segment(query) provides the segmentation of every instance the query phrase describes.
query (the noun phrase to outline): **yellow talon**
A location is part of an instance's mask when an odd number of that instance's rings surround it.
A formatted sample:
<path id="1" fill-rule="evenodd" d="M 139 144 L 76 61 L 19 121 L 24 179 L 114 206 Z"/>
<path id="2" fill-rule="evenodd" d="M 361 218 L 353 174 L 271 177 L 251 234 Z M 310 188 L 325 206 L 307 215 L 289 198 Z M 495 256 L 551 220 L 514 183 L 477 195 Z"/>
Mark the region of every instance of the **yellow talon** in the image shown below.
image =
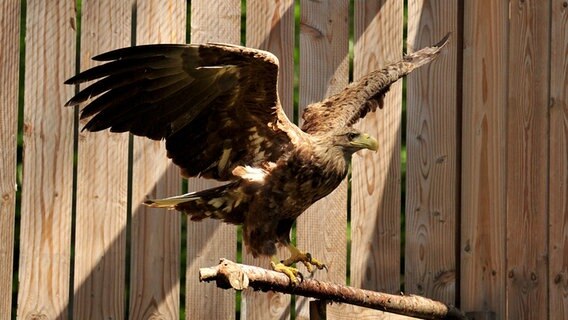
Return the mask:
<path id="1" fill-rule="evenodd" d="M 271 259 L 271 266 L 274 271 L 280 272 L 285 274 L 290 278 L 291 284 L 292 285 L 298 285 L 300 282 L 298 278 L 298 276 L 302 277 L 302 276 L 298 269 L 294 268 L 295 267 L 288 266 L 279 261 L 278 260 L 274 255 Z"/>
<path id="2" fill-rule="evenodd" d="M 316 259 L 312 257 L 310 253 L 306 253 L 301 251 L 290 243 L 287 247 L 292 255 L 287 259 L 283 261 L 282 260 L 282 264 L 286 266 L 290 266 L 295 263 L 302 262 L 309 272 L 312 273 L 315 267 L 320 270 L 325 268 L 327 271 L 327 266 Z"/>

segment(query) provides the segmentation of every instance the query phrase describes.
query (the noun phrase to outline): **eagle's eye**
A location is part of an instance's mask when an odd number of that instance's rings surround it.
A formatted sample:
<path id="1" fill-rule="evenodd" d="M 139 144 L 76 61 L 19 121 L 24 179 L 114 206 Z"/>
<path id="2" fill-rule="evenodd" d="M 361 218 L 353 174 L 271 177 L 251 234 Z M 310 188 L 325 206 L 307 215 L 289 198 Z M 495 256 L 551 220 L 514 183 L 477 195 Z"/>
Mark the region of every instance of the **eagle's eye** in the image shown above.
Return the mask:
<path id="1" fill-rule="evenodd" d="M 350 140 L 352 140 L 359 136 L 359 133 L 354 132 L 350 132 L 347 134 L 347 138 Z"/>

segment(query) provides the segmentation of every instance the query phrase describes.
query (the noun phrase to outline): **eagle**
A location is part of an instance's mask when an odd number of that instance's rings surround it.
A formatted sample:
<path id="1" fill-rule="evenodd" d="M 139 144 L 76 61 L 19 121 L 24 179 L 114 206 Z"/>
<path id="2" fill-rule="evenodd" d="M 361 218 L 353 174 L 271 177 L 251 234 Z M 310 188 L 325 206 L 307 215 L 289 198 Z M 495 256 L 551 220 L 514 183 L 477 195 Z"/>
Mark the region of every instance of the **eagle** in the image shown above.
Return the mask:
<path id="1" fill-rule="evenodd" d="M 179 167 L 184 177 L 201 177 L 226 182 L 221 186 L 162 199 L 148 200 L 144 203 L 151 207 L 175 209 L 186 214 L 194 221 L 210 218 L 242 226 L 245 246 L 252 256 L 270 256 L 272 268 L 289 276 L 291 283 L 298 283 L 300 272 L 292 265 L 302 262 L 309 272 L 325 268 L 325 264 L 291 244 L 290 231 L 297 217 L 317 201 L 331 193 L 347 175 L 351 156 L 362 149 L 378 150 L 377 140 L 352 126 L 366 115 L 383 106 L 383 99 L 392 83 L 435 58 L 448 41 L 449 34 L 437 44 L 406 55 L 400 60 L 365 75 L 336 94 L 305 107 L 302 126 L 298 127 L 285 115 L 277 93 L 278 59 L 269 52 L 236 45 L 215 43 L 199 44 L 158 44 L 127 47 L 101 54 L 91 58 L 104 63 L 84 71 L 67 80 L 65 84 L 78 84 L 95 80 L 68 101 L 65 106 L 82 105 L 79 118 L 88 120 L 83 129 L 94 132 L 108 129 L 112 132 L 126 132 L 156 140 L 164 140 L 168 157 Z M 276 257 L 277 245 L 289 248 L 290 258 L 280 261 Z"/>

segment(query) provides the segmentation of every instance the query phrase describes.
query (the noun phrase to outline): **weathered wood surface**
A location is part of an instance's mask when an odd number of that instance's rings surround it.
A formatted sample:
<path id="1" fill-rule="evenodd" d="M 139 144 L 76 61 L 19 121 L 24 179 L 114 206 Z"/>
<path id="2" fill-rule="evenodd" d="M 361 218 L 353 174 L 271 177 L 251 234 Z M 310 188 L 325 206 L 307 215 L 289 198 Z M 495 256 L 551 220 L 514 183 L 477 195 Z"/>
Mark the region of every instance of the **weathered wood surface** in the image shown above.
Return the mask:
<path id="1" fill-rule="evenodd" d="M 459 37 L 452 38 L 440 56 L 432 63 L 410 74 L 407 79 L 408 107 L 407 149 L 408 155 L 407 173 L 405 291 L 427 296 L 448 303 L 454 303 L 456 286 L 456 276 L 457 216 L 459 191 L 458 170 L 458 132 L 457 128 L 458 114 L 458 49 Z M 459 36 L 458 28 L 458 1 L 450 1 L 410 0 L 409 4 L 408 23 L 408 50 L 413 51 L 435 43 L 450 31 Z"/>
<path id="2" fill-rule="evenodd" d="M 365 117 L 358 127 L 378 139 L 379 149 L 376 153 L 368 152 L 361 152 L 353 156 L 351 218 L 352 248 L 351 255 L 351 286 L 397 294 L 400 289 L 400 246 L 401 186 L 401 157 L 402 80 L 392 85 L 384 101 L 384 107 Z M 403 33 L 403 2 L 395 0 L 385 0 L 381 1 L 369 0 L 355 2 L 354 31 L 354 80 L 389 63 L 400 59 L 402 55 Z"/>
<path id="3" fill-rule="evenodd" d="M 18 105 L 19 45 L 20 25 L 20 3 L 16 0 L 8 0 L 0 3 L 0 42 L 3 46 L 0 46 L 0 198 L 0 319 L 10 319 L 12 298 L 12 285 L 14 230 L 16 195 L 16 168 Z"/>
<path id="4" fill-rule="evenodd" d="M 217 263 L 223 257 L 235 260 L 237 247 L 236 228 L 218 221 L 205 220 L 197 223 L 188 220 L 187 243 L 186 295 L 186 319 L 233 319 L 235 315 L 235 297 L 234 293 L 221 292 L 198 282 L 198 268 L 211 263 Z M 191 2 L 191 21 L 190 39 L 192 43 L 218 42 L 240 44 L 240 26 L 241 4 L 240 0 L 220 1 L 197 0 Z M 219 185 L 217 182 L 200 179 L 189 179 L 189 191 L 200 190 Z"/>
<path id="5" fill-rule="evenodd" d="M 292 120 L 294 115 L 293 94 L 294 60 L 294 0 L 278 1 L 248 0 L 246 11 L 246 46 L 270 51 L 279 58 L 279 72 L 278 87 L 279 97 L 287 116 Z M 248 290 L 242 293 L 241 314 L 248 319 L 285 319 L 290 317 L 290 307 L 291 295 L 275 292 L 260 292 Z M 269 259 L 263 257 L 255 259 L 243 249 L 243 263 L 265 267 L 269 267 Z M 283 260 L 290 255 L 287 249 L 281 248 L 278 254 Z"/>
<path id="6" fill-rule="evenodd" d="M 226 289 L 244 290 L 251 289 L 264 291 L 268 290 L 282 292 L 290 294 L 294 293 L 298 296 L 310 297 L 323 301 L 328 301 L 332 303 L 344 303 L 404 315 L 420 317 L 426 319 L 466 319 L 465 314 L 456 308 L 438 301 L 415 295 L 398 295 L 362 289 L 330 282 L 313 279 L 304 279 L 296 285 L 290 285 L 290 278 L 283 273 L 254 266 L 239 264 L 223 258 L 218 265 L 199 269 L 199 281 L 215 282 L 219 288 Z"/>
<path id="7" fill-rule="evenodd" d="M 24 146 L 21 219 L 18 306 L 18 319 L 67 319 L 69 299 L 72 197 L 73 193 L 73 136 L 74 113 L 72 109 L 63 108 L 65 99 L 72 96 L 75 89 L 62 83 L 75 73 L 75 10 L 73 1 L 27 1 L 25 72 L 24 114 Z"/>
<path id="8" fill-rule="evenodd" d="M 466 1 L 464 11 L 463 91 L 462 149 L 461 232 L 460 255 L 461 259 L 461 308 L 467 312 L 478 311 L 493 311 L 500 318 L 505 318 L 505 269 L 505 219 L 506 205 L 505 196 L 506 160 L 504 151 L 506 146 L 507 76 L 508 2 L 486 1 Z"/>
<path id="9" fill-rule="evenodd" d="M 328 319 L 341 320 L 349 320 L 353 319 L 362 320 L 401 320 L 420 319 L 418 318 L 391 313 L 390 313 L 373 309 L 346 304 L 328 304 L 326 312 Z"/>
<path id="10" fill-rule="evenodd" d="M 348 54 L 349 20 L 349 1 L 345 0 L 324 2 L 300 1 L 300 50 L 299 115 L 308 104 L 319 101 L 326 97 L 339 91 L 348 83 L 349 61 Z M 346 282 L 346 259 L 347 241 L 346 236 L 347 218 L 346 214 L 347 202 L 347 181 L 345 180 L 338 188 L 327 197 L 319 201 L 306 211 L 297 221 L 297 245 L 299 249 L 309 252 L 316 258 L 328 265 L 329 271 L 319 270 L 315 272 L 315 279 L 342 284 Z M 296 309 L 297 319 L 309 319 L 309 304 L 307 299 L 303 297 L 296 297 Z"/>
<path id="11" fill-rule="evenodd" d="M 549 96 L 549 44 L 550 38 L 549 1 L 524 0 L 511 3 L 509 34 L 507 137 L 507 190 L 506 195 L 507 217 L 507 247 L 506 251 L 507 271 L 507 317 L 511 319 L 548 319 L 548 249 L 547 245 L 548 217 L 548 197 L 545 191 L 548 187 L 548 154 L 549 134 L 548 130 Z"/>
<path id="12" fill-rule="evenodd" d="M 318 271 L 316 277 L 342 283 L 345 279 L 346 258 L 351 259 L 351 285 L 394 292 L 398 287 L 399 250 L 406 251 L 404 290 L 452 303 L 457 297 L 466 311 L 494 311 L 498 318 L 566 318 L 568 311 L 568 218 L 568 115 L 567 99 L 568 7 L 565 0 L 486 1 L 410 0 L 408 50 L 430 45 L 452 30 L 452 41 L 439 59 L 408 77 L 408 170 L 406 248 L 399 247 L 399 204 L 400 84 L 393 86 L 384 108 L 361 125 L 382 140 L 379 153 L 363 152 L 355 157 L 352 189 L 352 256 L 346 257 L 346 224 L 346 184 L 303 216 L 298 225 L 298 245 L 330 265 L 330 272 Z M 126 313 L 125 284 L 130 283 L 130 318 L 179 317 L 180 214 L 140 207 L 144 198 L 175 195 L 181 191 L 178 171 L 167 163 L 162 143 L 134 138 L 132 208 L 127 208 L 127 134 L 81 133 L 74 137 L 74 110 L 61 107 L 76 89 L 62 82 L 76 72 L 76 14 L 74 1 L 27 1 L 24 106 L 24 159 L 18 280 L 18 318 L 123 318 Z M 1 3 L 0 65 L 0 319 L 12 317 L 12 255 L 15 203 L 19 13 L 22 1 L 8 0 Z M 187 2 L 182 0 L 139 0 L 135 9 L 128 2 L 82 0 L 81 71 L 92 65 L 89 56 L 132 43 L 185 42 Z M 300 108 L 341 88 L 347 83 L 348 1 L 301 2 Z M 211 221 L 188 224 L 188 255 L 185 286 L 187 318 L 235 318 L 235 294 L 197 283 L 197 268 L 216 263 L 220 257 L 236 258 L 236 228 Z M 354 1 L 354 78 L 400 55 L 401 2 L 393 0 L 367 1 Z M 281 61 L 280 95 L 288 114 L 292 117 L 293 45 L 294 1 L 247 1 L 247 45 L 275 51 Z M 215 41 L 240 43 L 241 1 L 191 1 L 191 42 Z M 289 295 L 245 293 L 241 316 L 255 319 L 289 317 Z M 327 318 L 393 318 L 388 314 L 336 304 L 327 307 Z M 78 146 L 75 245 L 72 249 L 73 143 Z M 131 279 L 125 279 L 126 238 L 131 227 Z M 307 318 L 307 300 L 297 299 L 298 318 Z M 214 185 L 191 180 L 190 190 Z M 133 211 L 132 226 L 126 226 L 127 211 Z M 245 253 L 244 261 L 259 264 Z M 459 19 L 463 16 L 463 39 Z"/>
<path id="13" fill-rule="evenodd" d="M 74 286 L 73 317 L 77 319 L 122 319 L 125 315 L 125 282 L 127 204 L 128 164 L 128 134 L 118 134 L 107 131 L 95 133 L 84 131 L 78 134 L 77 179 L 77 187 L 74 268 Z M 81 17 L 81 35 L 80 70 L 85 70 L 95 65 L 91 59 L 94 55 L 114 49 L 130 45 L 132 4 L 127 1 L 116 1 L 106 0 L 100 1 L 84 0 L 82 4 Z M 81 128 L 86 120 L 79 123 Z"/>
<path id="14" fill-rule="evenodd" d="M 132 217 L 130 303 L 130 319 L 160 318 L 177 319 L 179 315 L 179 298 L 180 215 L 174 212 L 167 212 L 163 209 L 149 208 L 142 204 L 146 198 L 160 198 L 179 194 L 181 190 L 181 182 L 178 169 L 167 158 L 163 141 L 153 141 L 143 137 L 133 137 L 132 190 Z M 136 10 L 136 44 L 161 43 L 185 43 L 186 7 L 186 0 L 138 0 Z"/>
<path id="15" fill-rule="evenodd" d="M 549 275 L 550 319 L 560 320 L 568 318 L 568 184 L 568 2 L 561 0 L 552 0 L 551 57 L 550 108 L 550 140 L 549 199 L 550 203 L 549 208 L 550 215 L 549 220 L 549 246 L 550 262 Z"/>

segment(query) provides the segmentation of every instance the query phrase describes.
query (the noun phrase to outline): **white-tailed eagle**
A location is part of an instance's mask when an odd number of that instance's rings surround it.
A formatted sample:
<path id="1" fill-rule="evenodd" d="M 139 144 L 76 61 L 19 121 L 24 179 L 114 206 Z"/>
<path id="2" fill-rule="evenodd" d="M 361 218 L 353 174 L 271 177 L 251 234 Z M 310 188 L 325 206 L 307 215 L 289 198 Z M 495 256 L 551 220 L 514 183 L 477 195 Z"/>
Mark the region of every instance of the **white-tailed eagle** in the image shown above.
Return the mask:
<path id="1" fill-rule="evenodd" d="M 136 46 L 116 50 L 96 56 L 94 60 L 107 62 L 84 71 L 68 80 L 67 85 L 96 80 L 69 100 L 67 106 L 73 106 L 88 102 L 81 110 L 81 119 L 90 118 L 84 129 L 95 132 L 109 128 L 114 132 L 127 132 L 157 140 L 165 139 L 168 155 L 181 170 L 185 177 L 204 177 L 226 182 L 223 186 L 164 199 L 148 200 L 146 204 L 153 207 L 174 208 L 189 215 L 193 221 L 211 218 L 242 226 L 246 247 L 253 256 L 271 256 L 273 269 L 286 273 L 296 283 L 298 271 L 290 265 L 302 261 L 310 271 L 315 267 L 321 269 L 325 265 L 291 245 L 289 234 L 295 219 L 315 202 L 331 193 L 346 176 L 352 154 L 362 149 L 378 150 L 377 140 L 351 126 L 379 106 L 390 85 L 416 68 L 433 60 L 447 41 L 447 35 L 440 43 L 407 55 L 400 60 L 368 74 L 336 94 L 307 107 L 303 115 L 304 123 L 300 129 L 285 116 L 277 94 L 278 59 L 269 52 L 234 45 L 218 44 L 164 44 Z M 291 257 L 281 262 L 274 258 L 278 244 L 290 248 Z"/>

